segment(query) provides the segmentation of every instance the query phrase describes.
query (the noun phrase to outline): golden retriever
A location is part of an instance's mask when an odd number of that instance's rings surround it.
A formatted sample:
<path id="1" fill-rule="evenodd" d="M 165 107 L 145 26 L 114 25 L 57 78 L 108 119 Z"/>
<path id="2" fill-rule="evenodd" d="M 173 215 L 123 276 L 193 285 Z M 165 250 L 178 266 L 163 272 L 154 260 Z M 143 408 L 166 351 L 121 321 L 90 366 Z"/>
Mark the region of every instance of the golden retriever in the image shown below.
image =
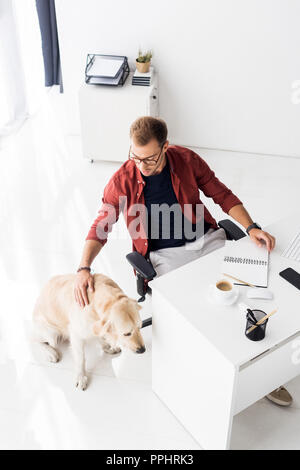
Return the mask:
<path id="1" fill-rule="evenodd" d="M 52 277 L 43 288 L 37 300 L 33 313 L 34 341 L 38 342 L 47 359 L 52 362 L 57 362 L 59 358 L 59 353 L 56 348 L 60 338 L 70 340 L 76 367 L 76 387 L 82 390 L 86 389 L 88 381 L 86 373 L 84 348 L 86 340 L 94 336 L 98 337 L 105 353 L 114 354 L 119 353 L 122 347 L 128 348 L 136 353 L 145 353 L 145 346 L 140 330 L 142 324 L 139 313 L 140 307 L 136 300 L 127 297 L 118 285 L 107 276 L 100 274 L 94 274 L 94 292 L 88 291 L 89 304 L 82 308 L 76 303 L 74 295 L 74 283 L 76 274 L 68 274 Z"/>

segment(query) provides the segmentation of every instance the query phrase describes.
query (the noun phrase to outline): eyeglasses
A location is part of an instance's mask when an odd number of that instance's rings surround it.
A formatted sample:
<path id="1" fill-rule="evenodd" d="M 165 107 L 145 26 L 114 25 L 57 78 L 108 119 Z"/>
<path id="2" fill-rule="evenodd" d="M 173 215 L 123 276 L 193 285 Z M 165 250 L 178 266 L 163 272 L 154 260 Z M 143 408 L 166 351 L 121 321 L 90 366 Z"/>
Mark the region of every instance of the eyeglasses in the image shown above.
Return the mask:
<path id="1" fill-rule="evenodd" d="M 159 160 L 161 156 L 163 147 L 164 144 L 163 144 L 159 153 L 158 157 L 156 158 L 153 156 L 142 159 L 139 158 L 134 155 L 130 147 L 129 152 L 129 159 L 134 161 L 135 163 L 139 165 L 139 164 L 143 163 L 148 166 L 152 166 L 156 164 Z"/>

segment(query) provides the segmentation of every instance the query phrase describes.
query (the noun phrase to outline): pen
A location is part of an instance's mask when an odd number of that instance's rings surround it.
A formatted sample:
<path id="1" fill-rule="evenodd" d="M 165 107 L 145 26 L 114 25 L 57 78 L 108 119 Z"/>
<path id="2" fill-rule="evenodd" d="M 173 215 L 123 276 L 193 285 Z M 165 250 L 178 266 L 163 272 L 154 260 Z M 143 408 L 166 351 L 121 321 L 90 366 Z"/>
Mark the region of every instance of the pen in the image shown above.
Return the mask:
<path id="1" fill-rule="evenodd" d="M 256 325 L 257 321 L 257 320 L 254 315 L 251 309 L 248 308 L 247 311 L 248 314 L 255 323 Z"/>

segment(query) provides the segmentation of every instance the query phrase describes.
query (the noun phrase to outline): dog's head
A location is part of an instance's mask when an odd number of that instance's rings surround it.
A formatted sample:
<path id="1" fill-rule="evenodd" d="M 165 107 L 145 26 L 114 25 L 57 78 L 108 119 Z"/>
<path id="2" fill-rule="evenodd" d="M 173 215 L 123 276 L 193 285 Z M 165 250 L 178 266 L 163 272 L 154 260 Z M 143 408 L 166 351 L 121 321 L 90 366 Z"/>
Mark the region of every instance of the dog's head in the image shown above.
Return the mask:
<path id="1" fill-rule="evenodd" d="M 99 320 L 93 325 L 94 334 L 105 339 L 112 347 L 122 346 L 131 350 L 136 353 L 141 353 L 145 352 L 145 345 L 140 330 L 142 323 L 139 313 L 141 308 L 136 300 L 126 297 L 122 297 L 122 298 L 112 303 L 111 306 L 107 308 L 105 318 Z"/>

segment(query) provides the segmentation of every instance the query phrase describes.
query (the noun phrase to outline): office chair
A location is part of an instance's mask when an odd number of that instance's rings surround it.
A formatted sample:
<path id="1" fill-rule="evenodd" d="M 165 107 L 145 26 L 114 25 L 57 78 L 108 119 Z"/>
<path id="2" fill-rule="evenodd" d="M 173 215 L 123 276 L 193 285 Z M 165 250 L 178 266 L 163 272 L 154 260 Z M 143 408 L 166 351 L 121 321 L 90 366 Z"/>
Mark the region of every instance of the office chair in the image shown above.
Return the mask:
<path id="1" fill-rule="evenodd" d="M 142 302 L 145 300 L 146 294 L 151 294 L 151 288 L 148 286 L 148 282 L 152 280 L 156 275 L 156 271 L 155 271 L 151 262 L 138 252 L 134 251 L 126 255 L 126 258 L 131 265 L 134 269 L 136 273 L 137 291 L 140 296 L 138 302 Z M 228 219 L 224 219 L 218 223 L 219 227 L 225 230 L 227 240 L 239 240 L 247 235 L 234 223 Z M 142 321 L 142 328 L 148 326 L 152 324 L 152 316 Z"/>

